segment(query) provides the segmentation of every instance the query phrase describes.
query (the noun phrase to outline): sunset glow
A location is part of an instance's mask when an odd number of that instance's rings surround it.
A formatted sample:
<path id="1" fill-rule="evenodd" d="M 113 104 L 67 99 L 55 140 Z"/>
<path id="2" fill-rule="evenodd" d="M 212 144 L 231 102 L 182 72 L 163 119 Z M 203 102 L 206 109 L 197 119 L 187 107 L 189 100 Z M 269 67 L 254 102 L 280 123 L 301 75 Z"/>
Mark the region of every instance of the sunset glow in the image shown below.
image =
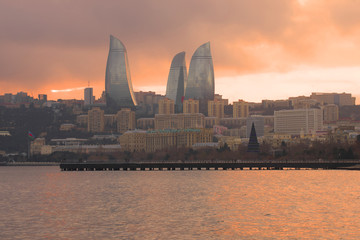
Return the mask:
<path id="1" fill-rule="evenodd" d="M 241 98 L 250 101 L 261 101 L 261 99 L 283 99 L 292 96 L 309 95 L 313 92 L 349 92 L 356 96 L 360 96 L 359 80 L 360 76 L 360 28 L 359 1 L 345 0 L 269 0 L 243 1 L 229 0 L 220 4 L 216 1 L 199 1 L 195 3 L 189 0 L 179 3 L 164 1 L 155 2 L 144 0 L 140 3 L 131 1 L 108 1 L 106 5 L 97 1 L 78 1 L 70 3 L 66 2 L 36 0 L 31 2 L 25 1 L 4 1 L 0 10 L 0 26 L 2 30 L 0 34 L 0 77 L 1 87 L 0 94 L 11 92 L 25 91 L 35 96 L 39 93 L 48 94 L 49 99 L 68 98 L 83 98 L 83 87 L 90 81 L 96 97 L 100 96 L 105 87 L 105 70 L 110 33 L 119 38 L 127 47 L 131 74 L 134 90 L 165 92 L 167 78 L 172 56 L 181 51 L 186 51 L 186 62 L 189 67 L 191 56 L 199 45 L 210 40 L 215 70 L 215 86 L 216 92 L 231 100 Z"/>

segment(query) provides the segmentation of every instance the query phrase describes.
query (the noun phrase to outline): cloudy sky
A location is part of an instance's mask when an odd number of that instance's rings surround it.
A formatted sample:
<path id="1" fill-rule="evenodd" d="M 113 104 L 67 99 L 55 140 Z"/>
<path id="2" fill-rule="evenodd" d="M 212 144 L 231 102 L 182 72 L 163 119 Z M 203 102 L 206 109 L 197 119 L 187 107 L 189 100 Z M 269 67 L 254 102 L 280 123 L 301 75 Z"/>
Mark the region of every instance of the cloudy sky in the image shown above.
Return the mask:
<path id="1" fill-rule="evenodd" d="M 158 0 L 31 0 L 0 0 L 0 94 L 8 92 L 26 91 L 35 96 L 39 93 L 46 93 L 51 99 L 64 98 L 83 98 L 83 90 L 55 93 L 50 90 L 59 89 L 79 88 L 89 85 L 93 86 L 95 95 L 99 96 L 104 89 L 105 71 L 110 34 L 114 35 L 126 45 L 134 90 L 153 91 L 164 93 L 170 65 L 173 56 L 180 51 L 186 51 L 188 67 L 195 48 L 210 40 L 215 70 L 215 84 L 216 92 L 231 100 L 244 99 L 248 101 L 261 101 L 261 99 L 284 99 L 290 96 L 309 95 L 313 92 L 350 92 L 360 99 L 360 0 L 184 0 L 180 1 Z"/>

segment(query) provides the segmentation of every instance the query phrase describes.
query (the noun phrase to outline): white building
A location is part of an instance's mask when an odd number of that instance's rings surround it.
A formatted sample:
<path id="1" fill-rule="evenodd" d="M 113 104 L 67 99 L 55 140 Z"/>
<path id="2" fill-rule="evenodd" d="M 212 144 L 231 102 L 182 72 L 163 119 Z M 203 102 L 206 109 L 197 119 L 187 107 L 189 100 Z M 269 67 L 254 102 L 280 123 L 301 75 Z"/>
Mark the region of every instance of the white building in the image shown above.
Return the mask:
<path id="1" fill-rule="evenodd" d="M 275 133 L 279 134 L 283 134 L 300 135 L 301 131 L 302 133 L 307 134 L 315 133 L 315 131 L 322 130 L 323 126 L 323 112 L 321 109 L 317 109 L 313 108 L 314 109 L 302 109 L 286 110 L 274 111 L 274 129 Z"/>

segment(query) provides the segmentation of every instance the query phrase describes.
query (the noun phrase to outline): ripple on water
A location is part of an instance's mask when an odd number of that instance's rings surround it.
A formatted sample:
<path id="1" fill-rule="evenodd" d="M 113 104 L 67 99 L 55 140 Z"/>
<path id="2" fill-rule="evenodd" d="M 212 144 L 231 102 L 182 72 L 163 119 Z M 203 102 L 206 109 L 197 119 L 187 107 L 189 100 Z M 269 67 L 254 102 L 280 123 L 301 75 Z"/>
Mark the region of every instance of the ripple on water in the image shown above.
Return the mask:
<path id="1" fill-rule="evenodd" d="M 360 226 L 360 190 L 359 186 L 360 172 L 354 171 L 206 171 L 96 172 L 60 172 L 57 167 L 0 167 L 0 239 L 37 239 L 41 238 L 56 239 L 305 239 L 355 239 L 360 238 L 359 230 Z"/>

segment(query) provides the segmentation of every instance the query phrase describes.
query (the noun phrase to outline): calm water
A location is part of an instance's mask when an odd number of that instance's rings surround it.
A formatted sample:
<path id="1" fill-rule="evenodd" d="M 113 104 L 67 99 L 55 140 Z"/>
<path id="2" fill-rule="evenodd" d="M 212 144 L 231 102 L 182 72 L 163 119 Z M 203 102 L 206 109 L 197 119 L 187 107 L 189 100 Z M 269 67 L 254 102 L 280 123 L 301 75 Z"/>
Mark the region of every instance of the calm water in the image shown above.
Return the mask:
<path id="1" fill-rule="evenodd" d="M 256 171 L 208 171 L 96 172 L 61 172 L 58 167 L 0 167 L 0 239 L 360 239 L 360 171 L 318 171 L 312 170 Z"/>

